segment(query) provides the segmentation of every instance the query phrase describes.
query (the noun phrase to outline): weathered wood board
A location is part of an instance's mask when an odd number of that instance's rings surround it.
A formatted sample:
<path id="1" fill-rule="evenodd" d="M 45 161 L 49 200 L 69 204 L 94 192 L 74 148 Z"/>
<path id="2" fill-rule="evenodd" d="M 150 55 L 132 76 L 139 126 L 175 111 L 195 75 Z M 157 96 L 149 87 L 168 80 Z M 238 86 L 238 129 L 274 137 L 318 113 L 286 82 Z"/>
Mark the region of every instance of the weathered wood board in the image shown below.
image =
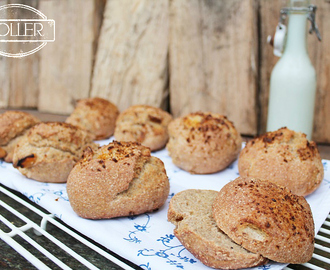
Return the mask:
<path id="1" fill-rule="evenodd" d="M 10 86 L 10 80 L 8 74 L 10 58 L 1 55 L 0 58 L 0 108 L 5 108 L 9 107 Z M 6 50 L 7 50 L 8 43 L 4 43 L 1 45 L 1 49 Z M 0 0 L 0 5 L 7 5 L 9 1 L 5 0 Z M 7 13 L 4 13 L 3 16 L 7 16 Z"/>
<path id="2" fill-rule="evenodd" d="M 0 108 L 8 108 L 9 106 L 10 86 L 10 82 L 7 71 L 9 70 L 9 65 L 10 59 L 4 56 L 0 56 L 0 71 L 1 69 L 0 76 Z"/>
<path id="3" fill-rule="evenodd" d="M 257 80 L 257 22 L 255 1 L 197 0 L 172 0 L 170 6 L 170 49 L 169 53 L 170 73 L 170 87 L 171 109 L 175 117 L 193 111 L 201 110 L 217 112 L 226 115 L 243 134 L 255 134 L 257 129 L 257 106 L 256 102 Z"/>
<path id="4" fill-rule="evenodd" d="M 317 78 L 317 90 L 314 119 L 314 126 L 313 139 L 318 142 L 325 142 L 330 143 L 330 45 L 330 2 L 323 0 L 315 0 L 313 3 L 317 5 L 316 18 L 318 26 L 322 36 L 322 42 L 318 41 L 315 34 L 308 37 L 308 47 L 311 60 L 316 70 Z"/>
<path id="5" fill-rule="evenodd" d="M 91 96 L 97 96 L 109 99 L 116 104 L 121 111 L 133 104 L 145 104 L 157 106 L 162 106 L 167 97 L 168 66 L 167 65 L 168 43 L 168 24 L 169 20 L 168 11 L 168 0 L 108 0 L 106 5 L 94 70 L 92 85 Z"/>
<path id="6" fill-rule="evenodd" d="M 0 62 L 1 71 L 0 105 L 2 108 L 9 107 L 36 107 L 38 98 L 38 75 L 39 54 L 33 54 L 28 57 L 20 58 L 5 57 L 1 55 Z M 10 1 L 0 1 L 0 6 L 8 4 L 21 4 L 28 5 L 34 8 L 38 8 L 38 0 L 28 0 L 16 1 L 12 0 Z M 8 52 L 19 52 L 22 45 L 21 43 L 9 43 L 1 42 L 1 49 L 2 51 L 6 45 Z M 26 13 L 24 9 L 17 9 L 17 13 L 7 13 L 8 19 L 26 19 Z M 2 15 L 3 17 L 6 11 L 2 11 L 1 17 Z"/>
<path id="7" fill-rule="evenodd" d="M 103 10 L 100 6 L 102 6 L 103 0 L 85 0 L 82 2 L 75 0 L 60 1 L 52 0 L 41 0 L 39 4 L 39 9 L 50 18 L 55 20 L 56 26 L 56 35 L 55 42 L 49 43 L 40 52 L 39 87 L 39 91 L 38 108 L 40 111 L 67 114 L 72 112 L 76 99 L 89 97 L 91 79 L 95 52 L 96 48 L 95 43 L 98 38 L 101 22 Z"/>

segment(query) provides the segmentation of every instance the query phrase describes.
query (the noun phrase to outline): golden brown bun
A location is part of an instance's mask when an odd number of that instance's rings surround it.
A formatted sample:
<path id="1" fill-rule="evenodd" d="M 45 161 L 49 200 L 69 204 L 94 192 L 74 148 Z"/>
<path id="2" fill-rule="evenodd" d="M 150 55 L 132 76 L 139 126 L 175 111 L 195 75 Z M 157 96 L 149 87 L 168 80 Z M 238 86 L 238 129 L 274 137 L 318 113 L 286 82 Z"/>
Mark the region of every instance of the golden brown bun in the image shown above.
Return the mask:
<path id="1" fill-rule="evenodd" d="M 214 199 L 218 196 L 218 191 L 208 190 L 204 190 L 190 189 L 177 193 L 170 201 L 168 212 L 168 220 L 175 225 L 174 234 L 187 249 L 191 253 L 204 264 L 210 267 L 225 269 L 232 269 L 252 267 L 266 263 L 267 259 L 263 258 L 260 254 L 251 253 L 235 243 L 225 234 L 218 228 L 212 216 L 212 206 Z"/>
<path id="2" fill-rule="evenodd" d="M 165 111 L 159 108 L 151 106 L 143 105 L 136 105 L 130 107 L 126 110 L 120 114 L 116 122 L 116 126 L 114 135 L 116 140 L 121 141 L 131 141 L 138 142 L 154 151 L 164 148 L 168 140 L 168 134 L 167 127 L 169 123 L 172 119 L 171 115 Z"/>
<path id="3" fill-rule="evenodd" d="M 0 115 L 0 158 L 4 159 L 7 162 L 12 162 L 13 155 L 14 149 L 16 145 L 22 137 L 27 131 L 30 128 L 40 121 L 35 117 L 27 112 L 17 111 L 6 111 Z"/>
<path id="4" fill-rule="evenodd" d="M 286 128 L 282 128 L 276 131 L 267 133 L 248 142 L 241 152 L 238 161 L 239 174 L 244 177 L 253 177 L 268 180 L 280 185 L 288 187 L 292 192 L 298 195 L 305 196 L 316 190 L 322 182 L 324 175 L 324 170 L 319 152 L 315 143 L 307 140 L 305 134 L 299 133 Z"/>
<path id="5" fill-rule="evenodd" d="M 251 252 L 258 253 L 267 258 L 278 262 L 299 264 L 304 263 L 310 260 L 312 256 L 314 248 L 314 223 L 310 207 L 304 197 L 292 194 L 288 189 L 267 181 L 240 177 L 226 185 L 220 190 L 218 195 L 213 204 L 213 215 L 219 228 L 225 232 L 231 239 Z"/>
<path id="6" fill-rule="evenodd" d="M 232 123 L 224 116 L 219 114 L 202 112 L 195 112 L 174 120 L 170 123 L 168 128 L 170 137 L 167 148 L 174 164 L 183 169 L 189 172 L 197 174 L 204 174 L 213 173 L 224 169 L 237 158 L 238 153 L 240 152 L 242 140 L 240 135 Z"/>
<path id="7" fill-rule="evenodd" d="M 84 218 L 95 219 L 104 219 L 123 216 L 136 215 L 143 213 L 152 211 L 161 207 L 165 202 L 169 193 L 169 183 L 164 166 L 163 162 L 159 159 L 150 155 L 150 149 L 134 142 L 117 142 L 115 141 L 94 151 L 90 149 L 84 153 L 84 158 L 77 163 L 69 175 L 67 185 L 67 190 L 70 203 L 74 211 L 80 216 Z"/>
<path id="8" fill-rule="evenodd" d="M 81 158 L 84 148 L 88 146 L 96 147 L 96 146 L 87 132 L 69 124 L 57 122 L 50 122 L 48 123 L 40 123 L 31 128 L 16 146 L 13 158 L 13 166 L 18 169 L 21 173 L 29 178 L 44 182 L 66 182 L 68 176 L 75 163 Z"/>
<path id="9" fill-rule="evenodd" d="M 119 111 L 116 105 L 107 100 L 98 97 L 89 98 L 83 99 L 78 100 L 75 109 L 65 122 L 79 127 L 88 131 L 93 135 L 95 140 L 107 139 L 114 133 L 115 125 L 116 120 L 119 114 Z"/>

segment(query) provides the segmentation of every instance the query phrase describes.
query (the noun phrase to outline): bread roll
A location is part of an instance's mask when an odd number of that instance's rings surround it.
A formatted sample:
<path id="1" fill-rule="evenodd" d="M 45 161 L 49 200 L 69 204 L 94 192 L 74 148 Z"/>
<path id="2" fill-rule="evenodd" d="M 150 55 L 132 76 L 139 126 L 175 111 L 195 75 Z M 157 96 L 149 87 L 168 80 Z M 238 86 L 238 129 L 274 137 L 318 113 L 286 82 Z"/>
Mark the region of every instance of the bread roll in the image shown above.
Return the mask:
<path id="1" fill-rule="evenodd" d="M 310 207 L 304 197 L 292 194 L 287 188 L 279 186 L 271 182 L 254 179 L 240 177 L 226 185 L 220 190 L 218 195 L 213 204 L 213 215 L 218 227 L 226 233 L 231 239 L 251 252 L 258 253 L 267 258 L 277 262 L 299 264 L 304 263 L 310 260 L 312 256 L 314 248 L 314 223 Z"/>
<path id="2" fill-rule="evenodd" d="M 84 148 L 88 146 L 94 147 L 96 146 L 87 132 L 69 124 L 58 122 L 49 122 L 47 123 L 39 123 L 32 127 L 20 141 L 15 148 L 13 159 L 13 166 L 18 169 L 21 173 L 29 178 L 34 179 L 38 181 L 45 182 L 61 183 L 66 182 L 68 176 L 75 163 L 81 158 Z"/>
<path id="3" fill-rule="evenodd" d="M 65 122 L 77 126 L 90 132 L 95 140 L 99 140 L 106 139 L 113 135 L 115 127 L 115 123 L 119 113 L 117 106 L 112 103 L 108 100 L 97 97 L 87 98 L 78 100 L 75 108 L 71 115 L 67 118 Z"/>
<path id="4" fill-rule="evenodd" d="M 241 148 L 242 138 L 232 123 L 224 116 L 219 114 L 203 112 L 196 112 L 174 120 L 170 123 L 168 128 L 170 137 L 167 148 L 174 164 L 186 171 L 197 174 L 205 174 L 217 172 L 224 169 L 237 158 Z"/>
<path id="5" fill-rule="evenodd" d="M 267 259 L 263 258 L 260 254 L 252 253 L 238 245 L 234 242 L 218 228 L 212 216 L 212 207 L 214 199 L 218 196 L 218 192 L 211 190 L 204 190 L 190 189 L 178 193 L 171 199 L 168 211 L 168 220 L 175 225 L 174 234 L 185 247 L 198 259 L 204 264 L 210 267 L 225 269 L 233 269 L 251 267 L 266 263 Z"/>
<path id="6" fill-rule="evenodd" d="M 91 219 L 105 219 L 124 216 L 136 215 L 158 209 L 165 203 L 169 193 L 169 183 L 164 166 L 163 162 L 159 159 L 150 155 L 150 149 L 137 143 L 119 142 L 115 141 L 94 151 L 89 148 L 84 154 L 84 158 L 77 163 L 69 175 L 67 185 L 67 190 L 70 203 L 74 211 L 81 217 Z"/>
<path id="7" fill-rule="evenodd" d="M 269 132 L 254 139 L 246 144 L 245 148 L 241 151 L 238 162 L 238 167 L 240 175 L 244 177 L 253 177 L 262 179 L 266 179 L 280 185 L 288 187 L 294 193 L 298 195 L 305 196 L 316 190 L 320 185 L 324 176 L 324 170 L 319 152 L 315 143 L 307 140 L 305 134 L 293 131 L 286 128 L 282 128 L 273 132 Z"/>
<path id="8" fill-rule="evenodd" d="M 121 113 L 118 118 L 116 122 L 116 126 L 114 136 L 117 141 L 129 141 L 138 142 L 154 151 L 164 148 L 168 140 L 168 134 L 167 127 L 169 123 L 172 119 L 171 115 L 165 111 L 159 108 L 151 106 L 143 105 L 136 105 L 130 107 L 126 110 Z"/>
<path id="9" fill-rule="evenodd" d="M 33 115 L 26 112 L 18 111 L 6 111 L 0 115 L 0 158 L 5 160 L 7 162 L 12 162 L 14 150 L 15 147 L 19 141 L 28 130 L 30 128 L 40 121 Z"/>

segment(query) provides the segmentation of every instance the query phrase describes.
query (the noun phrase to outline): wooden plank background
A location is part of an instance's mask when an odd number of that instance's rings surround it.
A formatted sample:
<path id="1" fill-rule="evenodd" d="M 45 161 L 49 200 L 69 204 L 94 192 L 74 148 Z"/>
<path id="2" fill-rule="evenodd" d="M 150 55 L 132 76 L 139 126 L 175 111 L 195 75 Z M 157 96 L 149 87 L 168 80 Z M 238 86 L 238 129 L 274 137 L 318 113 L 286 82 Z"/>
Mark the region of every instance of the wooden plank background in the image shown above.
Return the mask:
<path id="1" fill-rule="evenodd" d="M 230 1 L 224 0 L 205 1 L 191 0 L 174 0 L 170 2 L 171 18 L 169 55 L 170 77 L 170 93 L 172 113 L 176 116 L 188 113 L 197 109 L 222 113 L 227 115 L 229 119 L 233 121 L 240 131 L 246 134 L 255 134 L 257 129 L 257 106 L 256 102 L 258 57 L 257 52 L 258 45 L 256 21 L 257 15 L 256 1 L 250 0 L 243 1 L 239 0 Z"/>
<path id="2" fill-rule="evenodd" d="M 0 4 L 17 3 L 29 5 L 34 7 L 56 22 L 56 40 L 35 54 L 19 59 L 0 57 L 0 108 L 34 108 L 42 112 L 68 114 L 73 110 L 75 100 L 91 96 L 99 96 L 111 100 L 122 110 L 133 104 L 148 104 L 161 107 L 168 110 L 176 117 L 196 110 L 213 111 L 227 115 L 244 135 L 256 135 L 264 132 L 266 124 L 270 74 L 278 58 L 273 55 L 272 49 L 266 41 L 268 35 L 273 34 L 278 21 L 280 8 L 287 2 L 283 0 L 136 0 L 84 0 L 83 6 L 80 0 L 0 0 Z M 308 37 L 309 53 L 318 77 L 313 139 L 320 143 L 330 143 L 330 49 L 329 45 L 330 33 L 330 0 L 315 0 L 310 2 L 318 6 L 316 18 L 323 39 L 320 43 L 314 35 Z"/>
<path id="3" fill-rule="evenodd" d="M 167 98 L 168 70 L 167 60 L 168 50 L 168 30 L 169 26 L 168 5 L 168 0 L 112 0 L 107 2 L 105 9 L 103 23 L 96 56 L 96 60 L 92 82 L 91 95 L 107 98 L 116 103 L 121 111 L 133 104 L 148 104 L 160 107 L 164 107 L 164 102 Z"/>

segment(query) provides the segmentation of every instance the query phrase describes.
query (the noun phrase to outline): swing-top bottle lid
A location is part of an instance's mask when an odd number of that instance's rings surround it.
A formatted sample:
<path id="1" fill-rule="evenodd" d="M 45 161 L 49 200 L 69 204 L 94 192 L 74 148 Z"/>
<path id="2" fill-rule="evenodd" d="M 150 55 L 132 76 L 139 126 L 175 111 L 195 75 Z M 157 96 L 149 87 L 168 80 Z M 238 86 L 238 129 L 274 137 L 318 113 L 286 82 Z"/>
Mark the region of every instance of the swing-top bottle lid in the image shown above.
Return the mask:
<path id="1" fill-rule="evenodd" d="M 288 0 L 287 3 L 287 7 L 285 8 L 288 13 L 304 13 L 309 12 L 310 0 Z"/>
<path id="2" fill-rule="evenodd" d="M 276 31 L 273 37 L 268 35 L 267 42 L 272 45 L 273 45 L 274 49 L 274 55 L 281 56 L 284 48 L 284 44 L 286 39 L 286 26 L 284 25 L 284 21 L 287 15 L 294 13 L 307 13 L 307 19 L 311 22 L 311 26 L 308 33 L 312 34 L 314 31 L 316 34 L 318 39 L 321 41 L 321 36 L 318 28 L 315 21 L 315 15 L 317 7 L 310 4 L 310 0 L 287 0 L 287 7 L 281 9 L 279 22 L 276 28 Z"/>
<path id="3" fill-rule="evenodd" d="M 307 19 L 311 22 L 311 26 L 309 32 L 311 35 L 314 31 L 318 38 L 320 42 L 321 40 L 321 36 L 315 20 L 315 16 L 317 7 L 315 5 L 311 5 L 309 0 L 288 0 L 288 7 L 282 8 L 280 18 L 280 22 L 281 24 L 287 14 L 298 13 L 307 13 Z"/>
<path id="4" fill-rule="evenodd" d="M 308 7 L 310 5 L 310 1 L 308 0 L 288 0 L 288 7 L 297 7 L 295 8 L 304 7 Z"/>

